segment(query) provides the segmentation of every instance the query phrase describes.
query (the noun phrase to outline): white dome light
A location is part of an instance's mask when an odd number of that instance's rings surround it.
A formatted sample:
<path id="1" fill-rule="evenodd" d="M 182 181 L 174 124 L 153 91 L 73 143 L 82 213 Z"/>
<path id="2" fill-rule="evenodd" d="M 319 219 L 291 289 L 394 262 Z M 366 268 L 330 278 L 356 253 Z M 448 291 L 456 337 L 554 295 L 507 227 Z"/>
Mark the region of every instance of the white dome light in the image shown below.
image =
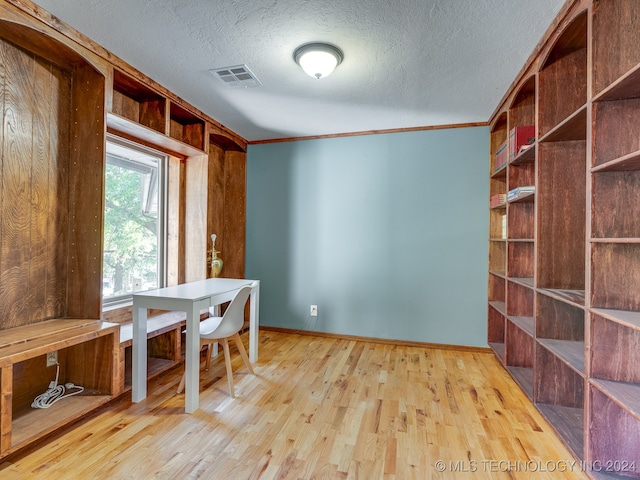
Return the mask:
<path id="1" fill-rule="evenodd" d="M 324 43 L 310 43 L 301 46 L 296 49 L 294 53 L 294 59 L 306 73 L 312 77 L 319 79 L 327 76 L 343 61 L 343 54 L 340 49 L 332 45 Z"/>

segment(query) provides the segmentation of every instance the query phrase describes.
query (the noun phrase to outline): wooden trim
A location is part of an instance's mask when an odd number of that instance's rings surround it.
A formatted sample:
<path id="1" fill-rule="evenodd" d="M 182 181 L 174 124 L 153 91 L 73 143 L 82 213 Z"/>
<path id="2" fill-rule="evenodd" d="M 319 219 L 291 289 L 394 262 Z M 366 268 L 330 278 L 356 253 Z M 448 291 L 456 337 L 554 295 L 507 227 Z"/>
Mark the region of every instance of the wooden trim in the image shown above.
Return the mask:
<path id="1" fill-rule="evenodd" d="M 466 352 L 484 354 L 494 354 L 490 347 L 480 347 L 422 342 L 388 339 L 338 334 L 324 332 L 303 330 L 260 325 L 260 329 L 262 330 L 293 334 L 314 336 L 347 340 L 400 346 L 424 348 L 454 351 Z"/>
<path id="2" fill-rule="evenodd" d="M 397 133 L 419 131 L 432 130 L 475 127 L 488 126 L 489 122 L 473 122 L 471 123 L 453 124 L 429 126 L 423 126 L 406 128 L 402 128 L 379 130 L 374 130 L 358 132 L 343 133 L 320 135 L 301 137 L 295 137 L 250 141 L 249 140 L 248 145 L 276 143 L 288 142 L 304 140 L 312 140 L 330 138 L 337 138 L 354 136 L 375 135 L 380 134 Z"/>

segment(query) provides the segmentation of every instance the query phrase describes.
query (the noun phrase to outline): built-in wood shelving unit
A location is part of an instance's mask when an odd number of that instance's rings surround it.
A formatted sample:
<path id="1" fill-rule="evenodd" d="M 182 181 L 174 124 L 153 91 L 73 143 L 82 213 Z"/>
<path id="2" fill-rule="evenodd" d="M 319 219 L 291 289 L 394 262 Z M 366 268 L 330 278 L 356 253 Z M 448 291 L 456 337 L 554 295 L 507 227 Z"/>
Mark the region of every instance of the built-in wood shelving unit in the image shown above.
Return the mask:
<path id="1" fill-rule="evenodd" d="M 506 253 L 490 239 L 489 302 L 488 342 L 506 368 L 593 478 L 640 478 L 640 352 L 640 150 L 640 4 L 633 0 L 577 0 L 567 2 L 555 23 L 556 27 L 542 42 L 491 120 L 491 169 L 494 173 L 495 152 L 514 127 L 535 124 L 536 142 L 512 158 L 503 174 L 492 173 L 490 190 L 492 195 L 526 185 L 536 185 L 532 202 L 509 202 L 506 207 L 507 224 Z M 497 266 L 504 267 L 505 276 L 496 275 Z M 490 222 L 497 220 L 490 209 Z"/>

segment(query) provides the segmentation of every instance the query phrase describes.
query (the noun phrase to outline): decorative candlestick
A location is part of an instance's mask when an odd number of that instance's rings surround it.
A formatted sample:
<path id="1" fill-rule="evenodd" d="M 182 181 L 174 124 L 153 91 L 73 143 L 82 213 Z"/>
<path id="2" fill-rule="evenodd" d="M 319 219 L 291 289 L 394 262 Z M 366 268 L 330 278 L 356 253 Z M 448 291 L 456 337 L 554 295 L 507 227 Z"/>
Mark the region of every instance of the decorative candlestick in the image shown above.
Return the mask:
<path id="1" fill-rule="evenodd" d="M 211 269 L 210 272 L 210 278 L 217 278 L 222 270 L 223 264 L 223 260 L 216 255 L 221 252 L 215 251 L 215 245 L 216 235 L 212 233 L 211 237 L 212 243 L 212 248 L 210 258 Z"/>

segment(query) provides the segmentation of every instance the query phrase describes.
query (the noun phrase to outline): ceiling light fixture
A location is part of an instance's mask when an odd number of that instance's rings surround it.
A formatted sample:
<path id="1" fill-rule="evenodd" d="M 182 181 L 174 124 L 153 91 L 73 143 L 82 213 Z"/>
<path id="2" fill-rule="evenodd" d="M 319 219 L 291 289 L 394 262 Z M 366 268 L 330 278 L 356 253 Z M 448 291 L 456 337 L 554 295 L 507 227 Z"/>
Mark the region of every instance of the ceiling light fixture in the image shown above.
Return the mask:
<path id="1" fill-rule="evenodd" d="M 325 43 L 315 42 L 299 46 L 294 52 L 293 56 L 296 63 L 309 75 L 318 79 L 328 76 L 343 60 L 343 53 L 338 47 Z"/>

